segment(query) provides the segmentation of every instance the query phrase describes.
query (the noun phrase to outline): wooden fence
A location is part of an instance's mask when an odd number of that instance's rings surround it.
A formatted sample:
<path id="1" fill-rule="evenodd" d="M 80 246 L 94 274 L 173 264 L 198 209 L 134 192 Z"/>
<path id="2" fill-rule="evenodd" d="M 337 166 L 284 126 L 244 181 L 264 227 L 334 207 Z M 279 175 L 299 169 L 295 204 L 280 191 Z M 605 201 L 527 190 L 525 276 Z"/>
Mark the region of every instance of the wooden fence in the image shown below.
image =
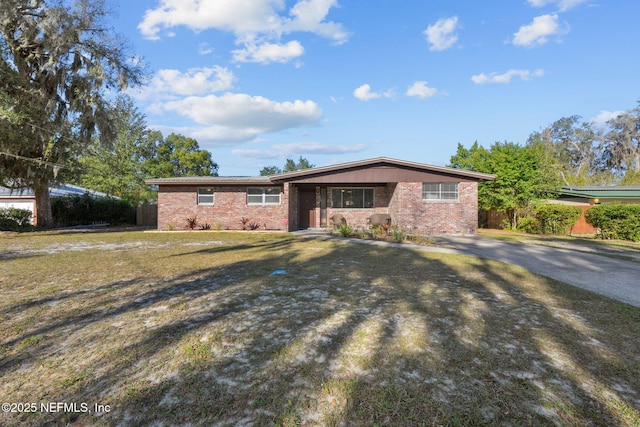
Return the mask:
<path id="1" fill-rule="evenodd" d="M 152 226 L 157 227 L 158 215 L 158 208 L 157 204 L 144 203 L 139 205 L 136 212 L 136 225 L 141 226 Z"/>

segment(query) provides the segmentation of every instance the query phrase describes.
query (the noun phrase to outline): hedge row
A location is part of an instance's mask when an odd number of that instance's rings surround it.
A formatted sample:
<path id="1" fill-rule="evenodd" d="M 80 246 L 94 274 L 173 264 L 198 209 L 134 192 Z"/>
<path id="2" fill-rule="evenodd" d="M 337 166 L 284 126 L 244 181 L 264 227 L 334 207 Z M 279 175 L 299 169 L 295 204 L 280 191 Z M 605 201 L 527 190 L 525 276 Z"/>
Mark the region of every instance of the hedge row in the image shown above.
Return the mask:
<path id="1" fill-rule="evenodd" d="M 80 196 L 68 196 L 52 199 L 52 215 L 56 226 L 69 226 L 93 224 L 98 223 L 119 224 L 135 224 L 135 208 L 130 205 L 127 201 L 110 198 L 94 198 L 87 194 Z"/>
<path id="2" fill-rule="evenodd" d="M 10 208 L 0 208 L 0 231 L 20 231 L 32 228 L 31 227 L 32 212 L 26 209 Z"/>
<path id="3" fill-rule="evenodd" d="M 525 232 L 536 234 L 551 234 L 556 235 L 567 234 L 580 217 L 581 213 L 581 209 L 577 207 L 555 204 L 537 206 L 534 210 L 534 217 L 523 217 L 519 222 L 518 229 Z"/>
<path id="4" fill-rule="evenodd" d="M 640 204 L 608 204 L 606 205 L 598 205 L 588 209 L 586 212 L 586 221 L 598 229 L 599 236 L 604 239 L 613 239 L 628 240 L 636 242 L 640 241 Z"/>

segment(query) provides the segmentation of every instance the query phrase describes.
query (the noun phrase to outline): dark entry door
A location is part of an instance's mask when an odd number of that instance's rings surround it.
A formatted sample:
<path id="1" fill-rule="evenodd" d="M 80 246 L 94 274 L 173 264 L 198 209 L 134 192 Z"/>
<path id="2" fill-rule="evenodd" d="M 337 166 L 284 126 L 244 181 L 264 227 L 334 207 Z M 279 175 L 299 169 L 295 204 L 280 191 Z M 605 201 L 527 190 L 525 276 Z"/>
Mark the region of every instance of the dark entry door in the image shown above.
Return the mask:
<path id="1" fill-rule="evenodd" d="M 305 228 L 315 227 L 316 222 L 315 221 L 316 195 L 315 190 L 303 190 L 301 189 L 299 193 L 299 228 Z"/>

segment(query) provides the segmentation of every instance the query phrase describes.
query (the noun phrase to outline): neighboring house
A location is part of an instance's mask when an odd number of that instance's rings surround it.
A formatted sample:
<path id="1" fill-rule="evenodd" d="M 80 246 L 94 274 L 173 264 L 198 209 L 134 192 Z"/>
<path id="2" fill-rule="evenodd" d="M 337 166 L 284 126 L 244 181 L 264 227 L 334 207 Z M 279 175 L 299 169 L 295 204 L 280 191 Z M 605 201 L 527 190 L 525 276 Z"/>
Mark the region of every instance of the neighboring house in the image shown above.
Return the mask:
<path id="1" fill-rule="evenodd" d="M 577 206 L 581 208 L 583 212 L 576 224 L 572 227 L 571 234 L 595 234 L 597 230 L 593 226 L 586 222 L 585 214 L 586 210 L 595 205 L 600 204 L 640 204 L 640 186 L 585 186 L 575 187 L 564 187 L 559 190 L 559 196 L 552 202 L 563 204 Z"/>
<path id="2" fill-rule="evenodd" d="M 431 234 L 475 234 L 478 226 L 478 182 L 495 179 L 492 175 L 381 157 L 372 159 L 303 170 L 270 176 L 246 177 L 188 177 L 153 179 L 145 182 L 158 186 L 158 229 L 184 229 L 187 225 L 186 218 L 195 216 L 199 223 L 227 229 L 242 229 L 241 219 L 245 218 L 265 229 L 282 229 L 290 231 L 300 229 L 330 227 L 335 214 L 342 215 L 348 224 L 354 227 L 366 227 L 372 214 L 390 214 L 392 224 L 412 233 Z"/>
<path id="3" fill-rule="evenodd" d="M 564 187 L 559 190 L 559 195 L 558 200 L 591 205 L 598 204 L 612 204 L 610 203 L 636 204 L 640 203 L 640 186 L 583 186 L 579 187 Z"/>
<path id="4" fill-rule="evenodd" d="M 11 189 L 0 186 L 0 208 L 10 208 L 10 207 L 29 210 L 32 212 L 32 217 L 33 225 L 37 225 L 37 205 L 34 191 L 29 188 Z M 49 188 L 51 198 L 61 197 L 71 195 L 82 195 L 87 193 L 94 197 L 107 197 L 107 194 L 73 185 L 67 184 L 60 184 Z"/>

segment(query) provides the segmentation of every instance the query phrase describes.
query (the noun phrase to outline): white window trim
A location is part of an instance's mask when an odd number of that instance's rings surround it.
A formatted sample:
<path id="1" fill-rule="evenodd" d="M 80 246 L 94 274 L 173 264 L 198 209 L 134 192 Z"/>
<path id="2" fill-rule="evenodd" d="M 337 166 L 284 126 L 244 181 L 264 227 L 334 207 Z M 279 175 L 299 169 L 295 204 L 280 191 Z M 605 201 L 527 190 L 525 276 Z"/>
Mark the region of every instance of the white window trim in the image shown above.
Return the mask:
<path id="1" fill-rule="evenodd" d="M 246 191 L 246 201 L 247 205 L 259 206 L 262 205 L 271 205 L 273 206 L 281 204 L 282 196 L 282 192 L 280 188 L 272 186 L 265 187 L 248 187 Z M 265 189 L 270 188 L 278 189 L 278 202 L 266 202 L 267 193 Z M 261 196 L 262 202 L 249 202 L 249 195 L 250 197 L 249 191 L 250 189 L 257 190 L 262 190 L 261 194 L 250 194 L 254 197 Z M 273 196 L 276 194 L 269 194 L 269 196 Z"/>
<path id="2" fill-rule="evenodd" d="M 422 189 L 422 200 L 430 202 L 458 202 L 460 199 L 460 182 L 423 182 Z M 442 188 L 442 184 L 456 184 L 456 198 L 442 198 L 443 191 Z M 433 185 L 435 184 L 439 184 L 438 193 L 439 198 L 429 198 L 425 197 L 425 185 Z M 452 192 L 444 192 L 449 194 Z"/>
<path id="3" fill-rule="evenodd" d="M 198 187 L 197 192 L 197 205 L 209 206 L 213 206 L 215 203 L 215 192 L 213 188 L 214 187 Z M 201 196 L 206 197 L 211 197 L 211 202 L 201 202 Z M 208 190 L 206 189 L 211 189 L 211 194 L 200 194 L 200 190 Z"/>

